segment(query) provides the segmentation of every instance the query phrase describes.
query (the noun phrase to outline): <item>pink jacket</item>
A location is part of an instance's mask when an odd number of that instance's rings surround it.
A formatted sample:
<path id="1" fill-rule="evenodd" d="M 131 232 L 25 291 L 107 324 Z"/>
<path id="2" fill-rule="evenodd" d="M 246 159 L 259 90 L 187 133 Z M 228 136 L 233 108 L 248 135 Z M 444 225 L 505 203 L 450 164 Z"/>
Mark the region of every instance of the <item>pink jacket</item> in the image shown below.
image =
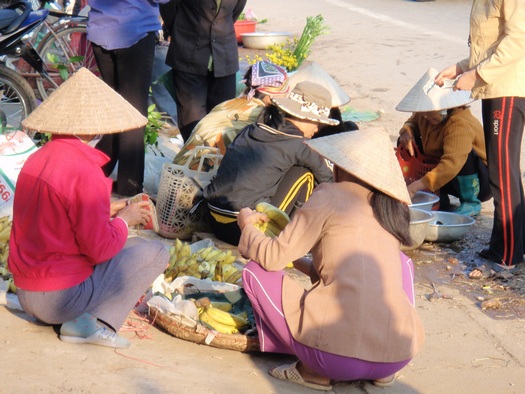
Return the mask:
<path id="1" fill-rule="evenodd" d="M 14 202 L 13 219 L 8 266 L 13 275 L 16 286 L 22 289 L 32 291 L 50 291 L 66 289 L 82 282 L 91 275 L 94 265 L 102 263 L 115 256 L 123 247 L 127 239 L 128 229 L 126 223 L 121 219 L 110 220 L 111 180 L 105 177 L 100 167 L 108 161 L 107 156 L 82 142 L 74 136 L 55 137 L 26 160 L 17 181 Z"/>
<path id="2" fill-rule="evenodd" d="M 361 186 L 350 182 L 322 183 L 314 191 L 310 198 L 294 215 L 292 220 L 277 238 L 268 238 L 253 226 L 246 226 L 243 230 L 238 249 L 245 256 L 256 261 L 267 271 L 283 270 L 287 264 L 311 251 L 315 270 L 321 279 L 307 290 L 299 283 L 286 274 L 283 281 L 282 302 L 284 314 L 291 333 L 298 342 L 316 349 L 347 357 L 352 357 L 375 362 L 398 362 L 412 358 L 420 349 L 424 340 L 423 327 L 417 311 L 403 289 L 400 249 L 399 242 L 377 222 L 368 201 L 369 191 Z"/>

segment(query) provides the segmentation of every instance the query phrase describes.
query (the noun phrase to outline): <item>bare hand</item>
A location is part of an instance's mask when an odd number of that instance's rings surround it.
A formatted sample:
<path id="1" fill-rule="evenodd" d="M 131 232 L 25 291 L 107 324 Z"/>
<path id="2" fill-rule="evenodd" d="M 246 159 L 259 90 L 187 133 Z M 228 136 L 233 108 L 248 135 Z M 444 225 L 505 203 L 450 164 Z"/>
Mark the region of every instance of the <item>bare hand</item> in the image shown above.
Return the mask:
<path id="1" fill-rule="evenodd" d="M 114 217 L 117 213 L 125 207 L 126 207 L 127 203 L 127 199 L 119 199 L 121 200 L 117 200 L 111 203 L 110 210 L 110 217 Z"/>
<path id="2" fill-rule="evenodd" d="M 475 68 L 471 70 L 464 73 L 457 79 L 456 84 L 455 84 L 453 89 L 454 91 L 459 90 L 463 90 L 467 91 L 472 90 L 477 80 L 477 72 Z"/>
<path id="3" fill-rule="evenodd" d="M 141 201 L 136 203 L 132 203 L 119 211 L 116 216 L 120 217 L 126 221 L 129 226 L 142 225 L 146 225 L 151 218 L 151 212 L 149 208 L 149 201 Z"/>
<path id="4" fill-rule="evenodd" d="M 416 192 L 423 190 L 426 188 L 424 184 L 423 184 L 421 180 L 417 180 L 409 185 L 408 187 L 408 191 L 411 198 L 416 194 Z"/>
<path id="5" fill-rule="evenodd" d="M 242 231 L 245 226 L 254 224 L 260 221 L 266 222 L 270 221 L 266 214 L 255 211 L 249 208 L 242 208 L 239 212 L 237 220 L 239 226 Z"/>
<path id="6" fill-rule="evenodd" d="M 454 79 L 463 72 L 460 67 L 456 64 L 448 67 L 443 70 L 435 77 L 434 81 L 437 85 L 441 87 L 443 86 L 446 79 Z"/>
<path id="7" fill-rule="evenodd" d="M 411 127 L 405 124 L 400 130 L 399 145 L 407 150 L 410 156 L 414 157 L 414 142 L 413 133 Z"/>

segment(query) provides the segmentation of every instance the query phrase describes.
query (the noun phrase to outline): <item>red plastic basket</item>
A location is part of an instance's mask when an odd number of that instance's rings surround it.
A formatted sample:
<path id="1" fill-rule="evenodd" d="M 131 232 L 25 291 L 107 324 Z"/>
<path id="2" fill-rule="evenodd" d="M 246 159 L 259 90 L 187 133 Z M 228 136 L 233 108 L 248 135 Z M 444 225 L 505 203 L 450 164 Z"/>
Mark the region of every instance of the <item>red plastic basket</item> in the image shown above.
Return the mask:
<path id="1" fill-rule="evenodd" d="M 402 146 L 398 146 L 395 150 L 396 156 L 401 167 L 406 184 L 408 185 L 421 178 L 428 172 L 435 168 L 439 162 L 438 158 L 422 155 L 416 145 L 414 148 L 414 156 L 410 156 L 407 150 Z"/>

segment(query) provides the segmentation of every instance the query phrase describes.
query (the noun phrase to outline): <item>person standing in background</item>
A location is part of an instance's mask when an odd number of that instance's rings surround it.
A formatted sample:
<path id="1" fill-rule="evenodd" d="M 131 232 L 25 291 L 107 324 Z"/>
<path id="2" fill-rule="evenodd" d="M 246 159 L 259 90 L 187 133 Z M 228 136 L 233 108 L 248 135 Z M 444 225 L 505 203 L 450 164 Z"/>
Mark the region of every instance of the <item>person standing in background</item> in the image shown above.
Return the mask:
<path id="1" fill-rule="evenodd" d="M 164 25 L 164 30 L 170 38 L 170 44 L 166 60 L 166 64 L 172 67 L 177 108 L 177 121 L 181 135 L 185 143 L 197 123 L 218 104 L 235 97 L 236 93 L 236 73 L 239 69 L 238 46 L 235 34 L 234 23 L 243 11 L 247 0 L 205 0 L 196 2 L 192 0 L 171 0 L 169 3 L 161 6 L 161 14 Z"/>
<path id="2" fill-rule="evenodd" d="M 117 0 L 113 1 L 89 0 L 90 9 L 87 28 L 87 38 L 91 41 L 98 68 L 104 81 L 120 94 L 142 114 L 147 117 L 148 98 L 151 82 L 155 47 L 158 33 L 161 29 L 160 17 L 158 3 L 165 3 L 170 0 Z M 105 135 L 96 147 L 109 156 L 111 160 L 103 169 L 106 176 L 111 174 L 118 162 L 117 180 L 112 191 L 123 196 L 132 196 L 143 192 L 145 158 L 144 127 L 122 134 Z"/>
<path id="3" fill-rule="evenodd" d="M 454 90 L 472 90 L 472 97 L 482 99 L 482 114 L 487 154 L 489 177 L 495 206 L 493 227 L 489 247 L 481 251 L 480 255 L 493 263 L 493 270 L 512 269 L 517 264 L 523 262 L 525 237 L 525 202 L 521 178 L 520 163 L 521 144 L 525 122 L 525 2 L 521 0 L 473 0 L 470 18 L 470 34 L 469 39 L 470 57 L 444 69 L 436 76 L 435 82 L 442 87 L 446 79 L 456 79 Z"/>

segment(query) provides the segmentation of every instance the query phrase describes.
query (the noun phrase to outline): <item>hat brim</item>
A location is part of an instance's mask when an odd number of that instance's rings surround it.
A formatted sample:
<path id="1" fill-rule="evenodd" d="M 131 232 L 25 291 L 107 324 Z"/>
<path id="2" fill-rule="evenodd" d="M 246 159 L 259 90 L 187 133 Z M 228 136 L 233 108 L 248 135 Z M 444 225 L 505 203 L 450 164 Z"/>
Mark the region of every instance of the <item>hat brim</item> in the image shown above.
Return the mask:
<path id="1" fill-rule="evenodd" d="M 305 141 L 308 146 L 346 172 L 352 175 L 376 189 L 406 204 L 412 204 L 404 178 L 388 134 L 384 130 L 377 128 L 371 128 L 366 130 L 357 130 L 345 132 Z"/>
<path id="2" fill-rule="evenodd" d="M 444 110 L 464 106 L 474 101 L 471 97 L 471 91 L 452 90 L 452 85 L 445 87 L 440 87 L 434 83 L 434 79 L 438 72 L 436 69 L 430 68 L 410 90 L 395 108 L 399 112 L 428 112 Z"/>
<path id="3" fill-rule="evenodd" d="M 287 97 L 271 97 L 271 101 L 276 105 L 283 111 L 297 118 L 301 119 L 315 122 L 330 125 L 339 125 L 339 120 L 330 118 L 328 116 L 321 114 L 315 114 L 310 111 L 303 111 L 301 104 L 294 100 Z"/>

